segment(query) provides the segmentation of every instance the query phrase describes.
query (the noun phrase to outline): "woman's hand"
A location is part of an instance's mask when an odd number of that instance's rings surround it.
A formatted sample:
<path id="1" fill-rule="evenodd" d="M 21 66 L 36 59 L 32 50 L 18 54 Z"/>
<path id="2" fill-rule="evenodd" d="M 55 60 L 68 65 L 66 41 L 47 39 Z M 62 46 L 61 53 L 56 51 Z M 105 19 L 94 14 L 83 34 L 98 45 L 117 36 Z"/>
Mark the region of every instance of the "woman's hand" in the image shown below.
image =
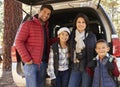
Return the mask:
<path id="1" fill-rule="evenodd" d="M 74 58 L 74 63 L 79 63 L 80 61 L 76 58 Z"/>

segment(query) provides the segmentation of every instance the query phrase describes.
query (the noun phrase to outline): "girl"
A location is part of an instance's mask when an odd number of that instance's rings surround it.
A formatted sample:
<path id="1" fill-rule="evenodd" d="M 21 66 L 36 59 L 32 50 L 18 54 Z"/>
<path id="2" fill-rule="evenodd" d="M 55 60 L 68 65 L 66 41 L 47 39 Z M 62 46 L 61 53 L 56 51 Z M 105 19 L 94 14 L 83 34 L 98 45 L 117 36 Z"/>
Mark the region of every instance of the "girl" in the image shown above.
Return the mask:
<path id="1" fill-rule="evenodd" d="M 52 87 L 66 87 L 68 86 L 69 74 L 69 51 L 67 42 L 69 38 L 70 31 L 67 27 L 63 27 L 59 29 L 57 33 L 59 40 L 59 42 L 55 43 L 51 46 L 49 58 L 48 68 L 47 70 L 49 77 L 50 75 Z"/>

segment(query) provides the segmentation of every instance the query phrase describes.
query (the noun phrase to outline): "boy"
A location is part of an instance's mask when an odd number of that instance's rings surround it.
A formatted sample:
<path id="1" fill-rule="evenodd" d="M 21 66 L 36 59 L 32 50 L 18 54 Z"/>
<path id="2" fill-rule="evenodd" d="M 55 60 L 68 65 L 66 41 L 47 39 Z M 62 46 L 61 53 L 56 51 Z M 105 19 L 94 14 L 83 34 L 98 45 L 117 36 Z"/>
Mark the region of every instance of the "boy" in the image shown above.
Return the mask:
<path id="1" fill-rule="evenodd" d="M 116 87 L 116 84 L 113 79 L 111 75 L 118 76 L 119 76 L 119 71 L 116 64 L 115 58 L 108 53 L 110 49 L 107 42 L 105 40 L 101 39 L 97 41 L 95 50 L 97 54 L 98 55 L 94 58 L 93 59 L 93 60 L 88 63 L 87 68 L 88 73 L 91 75 L 91 71 L 94 71 L 94 74 L 92 87 Z"/>

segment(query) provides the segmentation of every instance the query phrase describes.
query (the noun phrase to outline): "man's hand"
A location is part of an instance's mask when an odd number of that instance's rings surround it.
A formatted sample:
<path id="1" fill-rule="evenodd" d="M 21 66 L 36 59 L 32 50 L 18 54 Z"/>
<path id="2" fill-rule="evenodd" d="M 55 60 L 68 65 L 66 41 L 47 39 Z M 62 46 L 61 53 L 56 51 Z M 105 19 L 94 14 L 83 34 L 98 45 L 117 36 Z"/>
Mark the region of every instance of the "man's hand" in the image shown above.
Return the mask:
<path id="1" fill-rule="evenodd" d="M 33 61 L 31 59 L 28 63 L 27 61 L 26 64 L 33 64 Z"/>

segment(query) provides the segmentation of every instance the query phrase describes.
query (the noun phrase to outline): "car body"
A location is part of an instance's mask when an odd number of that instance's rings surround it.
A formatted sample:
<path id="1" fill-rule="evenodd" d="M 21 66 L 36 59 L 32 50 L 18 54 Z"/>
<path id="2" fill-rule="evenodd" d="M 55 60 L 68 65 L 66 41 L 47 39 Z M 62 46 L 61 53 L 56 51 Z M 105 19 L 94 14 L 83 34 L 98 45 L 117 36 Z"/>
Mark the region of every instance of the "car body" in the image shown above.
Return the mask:
<path id="1" fill-rule="evenodd" d="M 56 35 L 57 30 L 62 26 L 66 26 L 70 28 L 72 30 L 73 21 L 76 15 L 81 12 L 87 15 L 90 21 L 89 28 L 90 26 L 90 31 L 91 31 L 96 35 L 97 39 L 104 39 L 109 43 L 110 47 L 111 48 L 110 53 L 117 57 L 118 63 L 119 66 L 120 64 L 120 59 L 118 58 L 120 55 L 120 41 L 113 25 L 113 24 L 100 3 L 93 2 L 92 0 L 58 0 L 58 3 L 57 0 L 48 0 L 48 2 L 43 0 L 33 0 L 36 1 L 31 4 L 31 5 L 37 9 L 39 9 L 38 5 L 45 3 L 50 4 L 52 5 L 55 11 L 53 12 L 52 16 L 49 21 L 50 21 L 49 27 L 50 31 L 50 37 L 55 37 Z M 12 55 L 12 72 L 13 78 L 16 84 L 19 85 L 25 85 L 25 81 L 23 67 L 24 65 L 19 56 L 19 58 L 18 58 L 14 55 L 16 55 L 16 51 L 14 46 L 11 53 Z M 30 4 L 29 1 L 30 0 L 17 0 L 26 4 Z M 30 17 L 29 15 L 26 15 L 24 21 Z"/>

